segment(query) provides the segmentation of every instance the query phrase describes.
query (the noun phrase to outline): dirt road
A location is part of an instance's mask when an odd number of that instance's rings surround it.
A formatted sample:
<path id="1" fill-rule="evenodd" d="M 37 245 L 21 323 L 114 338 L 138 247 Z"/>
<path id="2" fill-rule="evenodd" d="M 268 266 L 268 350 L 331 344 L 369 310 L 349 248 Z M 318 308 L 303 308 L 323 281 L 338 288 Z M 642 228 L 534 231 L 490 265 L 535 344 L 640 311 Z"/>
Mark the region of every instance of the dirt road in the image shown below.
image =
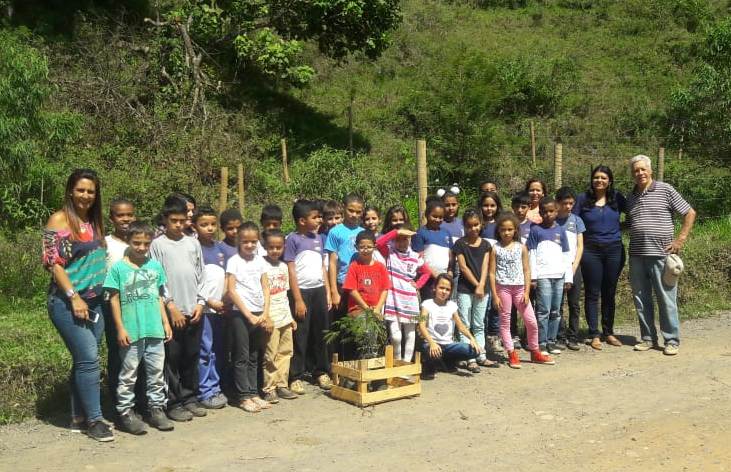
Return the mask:
<path id="1" fill-rule="evenodd" d="M 525 364 L 519 372 L 503 366 L 468 378 L 443 373 L 434 381 L 425 383 L 421 398 L 392 402 L 364 410 L 333 400 L 312 388 L 305 396 L 254 416 L 229 407 L 187 424 L 178 424 L 171 434 L 153 431 L 140 438 L 118 433 L 114 443 L 100 444 L 56 426 L 36 421 L 0 428 L 0 470 L 206 471 L 211 470 L 299 471 L 358 470 L 450 470 L 533 471 L 608 470 L 731 471 L 731 313 L 725 313 L 712 318 L 684 323 L 681 355 L 670 359 L 657 350 L 638 354 L 628 346 L 595 352 L 588 349 L 560 354 L 556 367 Z"/>

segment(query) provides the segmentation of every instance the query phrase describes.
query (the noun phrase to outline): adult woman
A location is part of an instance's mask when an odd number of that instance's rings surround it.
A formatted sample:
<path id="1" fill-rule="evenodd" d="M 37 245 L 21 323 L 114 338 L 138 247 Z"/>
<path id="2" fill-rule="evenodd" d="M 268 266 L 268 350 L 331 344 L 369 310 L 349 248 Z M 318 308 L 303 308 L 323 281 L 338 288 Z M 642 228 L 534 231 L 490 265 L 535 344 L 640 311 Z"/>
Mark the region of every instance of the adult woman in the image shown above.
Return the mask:
<path id="1" fill-rule="evenodd" d="M 591 347 L 600 351 L 602 347 L 600 334 L 604 336 L 607 343 L 613 346 L 623 345 L 614 335 L 615 296 L 618 279 L 625 262 L 625 254 L 620 232 L 620 215 L 626 208 L 625 197 L 613 188 L 614 178 L 611 170 L 608 166 L 599 165 L 592 170 L 589 189 L 579 196 L 573 210 L 584 221 L 586 228 L 584 235 L 584 250 L 581 262 L 581 269 L 584 280 L 586 318 L 592 340 Z M 601 296 L 601 333 L 598 328 L 599 304 Z"/>
<path id="2" fill-rule="evenodd" d="M 72 430 L 83 430 L 85 426 L 87 434 L 94 439 L 101 441 L 113 441 L 112 431 L 103 420 L 100 403 L 100 370 L 98 356 L 98 347 L 104 328 L 104 319 L 101 315 L 102 289 L 106 267 L 105 259 L 106 253 L 101 205 L 101 191 L 99 179 L 94 171 L 86 169 L 78 169 L 69 176 L 65 190 L 63 208 L 51 215 L 44 231 L 43 263 L 52 275 L 48 296 L 48 310 L 50 318 L 71 354 L 73 362 L 70 379 Z"/>
<path id="3" fill-rule="evenodd" d="M 525 191 L 529 196 L 531 200 L 531 204 L 526 216 L 530 221 L 536 224 L 540 224 L 542 220 L 539 213 L 539 203 L 540 199 L 547 195 L 547 188 L 544 182 L 539 179 L 533 178 L 528 180 L 525 187 Z"/>

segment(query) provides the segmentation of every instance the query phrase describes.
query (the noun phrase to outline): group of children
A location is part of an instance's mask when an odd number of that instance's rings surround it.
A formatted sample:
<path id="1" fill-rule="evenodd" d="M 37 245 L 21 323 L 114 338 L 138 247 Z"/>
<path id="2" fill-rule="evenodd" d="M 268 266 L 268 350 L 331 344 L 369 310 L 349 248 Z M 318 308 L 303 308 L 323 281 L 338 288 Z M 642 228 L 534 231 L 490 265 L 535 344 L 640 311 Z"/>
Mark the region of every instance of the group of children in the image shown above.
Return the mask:
<path id="1" fill-rule="evenodd" d="M 105 284 L 110 387 L 118 415 L 117 427 L 132 434 L 142 434 L 146 427 L 136 409 L 148 411 L 148 424 L 161 430 L 173 430 L 173 421 L 187 421 L 230 403 L 254 414 L 284 399 L 293 400 L 305 393 L 305 379 L 325 390 L 331 389 L 330 358 L 335 348 L 324 340 L 333 320 L 370 313 L 383 320 L 397 359 L 412 361 L 416 348 L 424 352 L 423 379 L 433 378 L 437 370 L 463 368 L 476 373 L 483 367 L 498 367 L 485 353 L 506 351 L 509 367 L 520 368 L 517 314 L 522 315 L 531 362 L 554 365 L 552 354 L 558 354 L 562 299 L 579 261 L 583 226 L 570 212 L 576 197 L 568 187 L 559 190 L 555 199 L 545 195 L 545 185 L 538 181 L 544 190 L 537 200 L 530 192 L 531 184 L 512 199 L 512 212 L 504 211 L 494 183 L 484 182 L 476 208 L 459 213 L 459 195 L 450 191 L 427 199 L 424 227 L 412 228 L 406 208 L 397 204 L 382 214 L 357 195 L 347 195 L 343 202 L 298 200 L 291 209 L 296 231 L 285 236 L 282 231 L 283 211 L 273 204 L 263 208 L 259 225 L 243 219 L 238 210 L 229 209 L 219 215 L 210 207 L 200 206 L 187 194 L 173 194 L 164 201 L 158 228 L 136 220 L 133 203 L 125 199 L 114 199 L 109 210 L 115 232 L 107 237 L 108 269 Z M 566 346 L 578 348 L 573 337 Z M 345 358 L 359 355 L 343 351 Z M 225 238 L 216 240 L 219 229 Z"/>

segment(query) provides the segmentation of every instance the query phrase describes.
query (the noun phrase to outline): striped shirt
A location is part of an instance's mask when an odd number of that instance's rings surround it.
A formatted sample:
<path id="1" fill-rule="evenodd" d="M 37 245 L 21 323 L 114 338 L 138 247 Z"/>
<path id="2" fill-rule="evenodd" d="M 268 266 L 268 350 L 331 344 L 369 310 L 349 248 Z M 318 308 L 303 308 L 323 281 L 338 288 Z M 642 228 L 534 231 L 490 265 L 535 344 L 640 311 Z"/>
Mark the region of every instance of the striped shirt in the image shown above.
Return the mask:
<path id="1" fill-rule="evenodd" d="M 649 256 L 662 257 L 668 255 L 664 248 L 674 240 L 674 228 L 673 217 L 674 213 L 685 215 L 692 208 L 671 185 L 663 182 L 653 181 L 645 191 L 639 193 L 636 187 L 627 199 L 628 217 L 630 228 L 630 241 L 629 254 L 633 256 Z"/>

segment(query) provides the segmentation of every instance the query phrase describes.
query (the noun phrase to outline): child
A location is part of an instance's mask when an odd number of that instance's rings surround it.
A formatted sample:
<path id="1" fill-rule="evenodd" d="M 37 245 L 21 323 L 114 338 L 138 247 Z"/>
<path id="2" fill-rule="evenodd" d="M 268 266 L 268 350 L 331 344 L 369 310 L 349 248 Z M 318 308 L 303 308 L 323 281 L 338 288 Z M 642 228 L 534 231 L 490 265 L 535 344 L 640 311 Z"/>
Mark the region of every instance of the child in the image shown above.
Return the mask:
<path id="1" fill-rule="evenodd" d="M 360 225 L 364 205 L 363 200 L 359 195 L 349 194 L 344 199 L 345 216 L 343 222 L 329 230 L 325 244 L 325 249 L 329 255 L 329 268 L 328 273 L 332 304 L 337 311 L 334 316 L 341 317 L 346 311 L 347 303 L 341 303 L 342 286 L 350 264 L 356 253 L 355 243 L 357 235 L 364 230 Z"/>
<path id="2" fill-rule="evenodd" d="M 478 202 L 478 207 L 481 213 L 482 225 L 481 237 L 486 240 L 493 246 L 496 242 L 496 218 L 502 211 L 502 206 L 500 197 L 495 192 L 487 192 L 480 195 Z M 498 312 L 488 302 L 486 315 L 487 319 L 487 340 L 491 351 L 495 353 L 505 352 L 499 341 L 499 330 L 500 324 Z"/>
<path id="3" fill-rule="evenodd" d="M 333 386 L 328 373 L 330 369 L 328 347 L 323 338 L 323 334 L 330 329 L 331 316 L 329 312 L 331 305 L 326 266 L 323 257 L 324 252 L 322 238 L 317 232 L 322 223 L 322 215 L 315 203 L 305 200 L 299 200 L 293 205 L 292 214 L 297 229 L 286 238 L 283 260 L 288 264 L 291 309 L 297 322 L 297 328 L 294 332 L 294 352 L 289 373 L 290 377 L 289 390 L 299 395 L 305 394 L 302 378 L 306 371 L 310 372 L 321 389 L 328 390 Z"/>
<path id="4" fill-rule="evenodd" d="M 196 398 L 199 382 L 198 368 L 200 341 L 200 322 L 203 308 L 198 302 L 203 276 L 203 264 L 201 246 L 195 238 L 185 235 L 184 230 L 187 214 L 186 201 L 173 195 L 166 199 L 161 214 L 165 232 L 153 241 L 150 248 L 150 256 L 161 264 L 166 274 L 165 295 L 165 306 L 173 332 L 172 338 L 166 345 L 165 377 L 168 388 L 167 416 L 174 421 L 189 421 L 195 416 L 206 416 L 206 411 L 199 406 Z"/>
<path id="5" fill-rule="evenodd" d="M 286 293 L 289 289 L 289 274 L 287 264 L 280 261 L 285 245 L 285 237 L 279 229 L 272 229 L 264 232 L 263 240 L 267 251 L 265 259 L 265 267 L 270 293 L 269 315 L 273 327 L 266 346 L 264 356 L 264 400 L 270 403 L 278 403 L 279 398 L 290 400 L 298 396 L 287 388 L 289 379 L 290 363 L 293 351 L 293 331 L 298 327 L 292 317 Z"/>
<path id="6" fill-rule="evenodd" d="M 566 342 L 566 347 L 571 350 L 579 350 L 579 320 L 580 312 L 579 299 L 583 280 L 580 265 L 583 252 L 583 233 L 586 229 L 583 220 L 572 212 L 576 199 L 576 193 L 569 187 L 562 187 L 557 192 L 555 197 L 558 205 L 558 216 L 556 221 L 565 230 L 569 245 L 569 257 L 572 262 L 573 279 L 571 288 L 565 292 L 564 298 L 568 299 L 569 314 L 568 327 L 564 333 L 559 332 L 559 338 Z M 559 330 L 564 327 L 563 318 L 563 300 L 560 311 L 561 324 Z"/>
<path id="7" fill-rule="evenodd" d="M 457 303 L 462 323 L 469 329 L 480 347 L 485 345 L 484 326 L 485 313 L 489 305 L 490 297 L 486 290 L 487 286 L 488 263 L 491 244 L 480 237 L 481 229 L 481 222 L 478 213 L 473 210 L 467 210 L 463 216 L 463 222 L 466 235 L 455 243 L 454 250 L 460 271 L 460 276 L 457 283 Z M 480 366 L 490 367 L 498 365 L 487 359 L 483 352 L 476 358 L 472 358 L 467 361 L 467 369 L 474 373 L 480 372 Z M 468 341 L 467 337 L 460 335 L 459 340 L 464 343 Z"/>
<path id="8" fill-rule="evenodd" d="M 263 207 L 260 216 L 260 220 L 262 231 L 275 230 L 281 230 L 283 215 L 282 209 L 277 205 L 270 204 Z M 257 246 L 257 254 L 266 258 L 267 252 L 263 243 L 265 241 L 261 240 Z"/>
<path id="9" fill-rule="evenodd" d="M 128 247 L 127 241 L 127 233 L 129 226 L 135 219 L 135 209 L 132 202 L 124 198 L 119 197 L 112 200 L 110 204 L 109 218 L 114 228 L 113 233 L 105 237 L 107 249 L 106 267 L 108 272 L 112 266 L 123 258 Z M 102 310 L 104 317 L 105 336 L 107 348 L 107 380 L 110 396 L 115 404 L 120 364 L 119 349 L 116 328 L 109 303 L 108 293 L 104 294 L 105 301 L 102 305 Z"/>
<path id="10" fill-rule="evenodd" d="M 441 227 L 445 212 L 444 205 L 439 198 L 428 200 L 425 211 L 426 225 L 418 229 L 412 240 L 412 249 L 423 256 L 426 263 L 431 269 L 433 278 L 421 288 L 422 299 L 433 298 L 434 283 L 438 275 L 445 273 L 452 275 L 453 255 L 451 251 L 453 245 L 449 233 Z"/>
<path id="11" fill-rule="evenodd" d="M 530 207 L 527 213 L 527 218 L 535 224 L 541 224 L 541 219 L 539 205 L 540 200 L 547 195 L 547 188 L 545 183 L 539 179 L 534 178 L 527 181 L 524 191 L 529 195 L 530 201 Z"/>
<path id="12" fill-rule="evenodd" d="M 385 258 L 391 286 L 388 292 L 384 312 L 388 325 L 395 358 L 411 362 L 414 353 L 416 330 L 419 314 L 419 301 L 418 290 L 430 279 L 430 270 L 421 256 L 410 247 L 411 237 L 415 234 L 410 227 L 404 224 L 399 225 L 376 240 L 376 246 L 381 255 Z M 402 352 L 402 340 L 405 347 Z M 418 274 L 422 275 L 415 281 Z"/>
<path id="13" fill-rule="evenodd" d="M 171 339 L 172 333 L 165 312 L 162 295 L 166 278 L 161 265 L 148 257 L 154 230 L 147 223 L 133 222 L 128 227 L 127 238 L 130 248 L 122 260 L 116 262 L 107 273 L 104 287 L 112 293 L 110 301 L 121 357 L 121 364 L 115 405 L 119 416 L 118 425 L 123 431 L 136 435 L 145 433 L 145 425 L 134 411 L 135 401 L 135 387 L 139 365 L 143 361 L 146 369 L 148 407 L 150 412 L 149 421 L 152 426 L 162 431 L 170 431 L 175 427 L 165 416 L 163 409 L 165 405 L 165 383 L 163 373 L 165 361 L 164 343 Z"/>
<path id="14" fill-rule="evenodd" d="M 184 235 L 196 237 L 192 219 L 195 212 L 197 206 L 196 199 L 191 195 L 181 192 L 177 192 L 172 195 L 185 201 L 186 207 L 186 220 L 184 226 L 183 231 Z"/>
<path id="15" fill-rule="evenodd" d="M 251 413 L 257 413 L 264 409 L 270 408 L 270 404 L 258 395 L 258 372 L 259 350 L 264 346 L 264 341 L 274 329 L 269 314 L 270 294 L 265 260 L 255 253 L 259 239 L 259 229 L 254 222 L 244 222 L 238 230 L 238 242 L 239 252 L 228 260 L 226 271 L 226 293 L 233 305 L 233 311 L 229 319 L 229 329 L 232 340 L 231 358 L 234 390 L 239 408 Z"/>
<path id="16" fill-rule="evenodd" d="M 395 225 L 403 224 L 410 225 L 410 221 L 408 213 L 405 208 L 401 205 L 394 205 L 388 209 L 385 215 L 383 227 L 382 234 L 386 234 L 392 230 L 397 226 Z"/>
<path id="17" fill-rule="evenodd" d="M 573 273 L 568 241 L 565 230 L 555 222 L 558 213 L 556 201 L 551 197 L 543 197 L 539 203 L 541 223 L 533 225 L 527 242 L 530 258 L 530 271 L 532 278 L 532 286 L 536 287 L 537 315 L 539 326 L 539 343 L 541 351 L 556 354 L 562 352 L 555 345 L 559 326 L 559 310 L 563 295 L 563 291 L 571 287 Z"/>
<path id="18" fill-rule="evenodd" d="M 225 273 L 224 266 L 226 257 L 220 243 L 214 239 L 218 228 L 218 219 L 215 211 L 210 206 L 200 206 L 193 217 L 193 226 L 198 236 L 198 240 L 201 246 L 204 266 L 203 283 L 200 304 L 204 306 L 201 324 L 201 340 L 199 358 L 199 387 L 198 400 L 203 407 L 209 409 L 217 409 L 222 408 L 227 404 L 227 399 L 221 390 L 221 373 L 224 367 L 224 320 L 223 316 L 224 306 L 222 300 L 225 287 Z"/>
<path id="19" fill-rule="evenodd" d="M 441 197 L 445 210 L 445 215 L 441 227 L 449 233 L 453 244 L 459 239 L 464 236 L 464 228 L 462 219 L 458 218 L 459 207 L 459 203 L 457 195 L 450 191 L 446 191 Z"/>
<path id="20" fill-rule="evenodd" d="M 232 256 L 238 254 L 237 239 L 238 230 L 242 223 L 243 219 L 238 209 L 227 209 L 221 213 L 219 219 L 221 228 L 224 234 L 224 240 L 221 242 L 220 247 L 224 253 L 224 266 Z"/>
<path id="21" fill-rule="evenodd" d="M 479 186 L 479 190 L 480 194 L 486 193 L 489 192 L 496 193 L 498 192 L 498 188 L 496 182 L 492 180 L 487 179 L 487 180 L 482 181 Z"/>
<path id="22" fill-rule="evenodd" d="M 480 195 L 478 203 L 478 207 L 481 212 L 482 226 L 482 230 L 481 234 L 482 238 L 487 240 L 492 245 L 497 241 L 495 233 L 497 216 L 503 211 L 501 200 L 499 196 L 493 192 L 487 192 Z"/>
<path id="23" fill-rule="evenodd" d="M 365 207 L 363 214 L 363 227 L 368 230 L 372 231 L 377 238 L 382 235 L 378 231 L 381 224 L 380 215 L 380 211 L 374 206 L 369 205 Z M 375 251 L 373 255 L 375 260 L 385 265 L 386 261 L 380 251 Z"/>
<path id="24" fill-rule="evenodd" d="M 525 192 L 520 192 L 513 197 L 511 203 L 511 207 L 519 222 L 519 233 L 522 244 L 526 244 L 530 231 L 530 226 L 534 223 L 528 219 L 527 214 L 530 207 L 530 196 Z"/>
<path id="25" fill-rule="evenodd" d="M 454 368 L 454 363 L 476 357 L 483 353 L 483 349 L 464 325 L 459 317 L 456 303 L 450 299 L 452 288 L 452 277 L 442 272 L 436 279 L 434 293 L 434 298 L 422 302 L 421 315 L 419 323 L 419 331 L 424 341 L 423 348 L 424 355 L 422 379 L 427 380 L 434 379 L 436 370 L 435 365 L 439 359 L 447 363 L 447 369 Z M 469 344 L 461 342 L 453 342 L 455 327 L 465 338 L 469 340 Z"/>
<path id="26" fill-rule="evenodd" d="M 348 293 L 348 316 L 357 317 L 363 310 L 372 310 L 377 316 L 382 318 L 382 314 L 388 291 L 391 287 L 388 274 L 384 265 L 374 260 L 373 255 L 376 239 L 374 233 L 368 230 L 362 230 L 356 237 L 357 256 L 349 266 L 342 288 Z"/>
<path id="27" fill-rule="evenodd" d="M 520 242 L 519 223 L 517 216 L 505 212 L 497 219 L 498 233 L 498 240 L 490 254 L 489 274 L 493 305 L 500 314 L 500 331 L 503 344 L 508 353 L 509 367 L 514 368 L 520 368 L 520 359 L 511 338 L 511 308 L 515 305 L 523 318 L 527 330 L 528 348 L 531 353 L 531 361 L 535 363 L 548 364 L 555 364 L 550 356 L 542 354 L 539 349 L 537 322 L 530 301 L 530 283 L 531 279 L 527 247 Z"/>
<path id="28" fill-rule="evenodd" d="M 331 229 L 343 222 L 344 214 L 344 210 L 343 206 L 339 201 L 331 200 L 324 203 L 322 210 L 323 220 L 324 224 L 321 224 L 320 233 L 327 235 Z"/>

